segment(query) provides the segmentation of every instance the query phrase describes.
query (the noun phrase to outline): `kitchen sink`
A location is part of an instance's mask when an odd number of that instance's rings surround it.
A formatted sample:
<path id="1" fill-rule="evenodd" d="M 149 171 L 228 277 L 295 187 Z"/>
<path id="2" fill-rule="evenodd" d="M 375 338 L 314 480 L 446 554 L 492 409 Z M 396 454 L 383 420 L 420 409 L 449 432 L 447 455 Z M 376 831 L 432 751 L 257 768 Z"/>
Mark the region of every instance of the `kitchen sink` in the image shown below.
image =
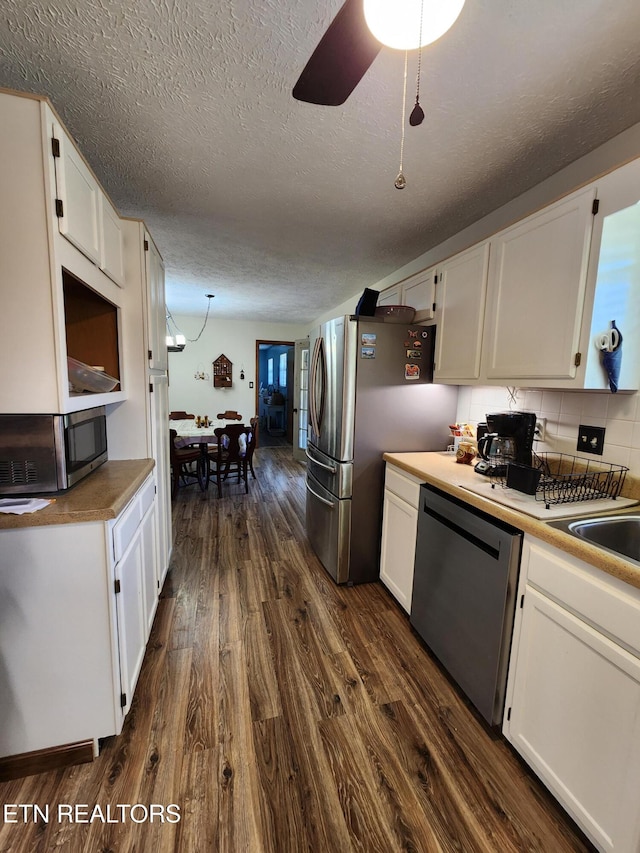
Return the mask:
<path id="1" fill-rule="evenodd" d="M 587 541 L 601 548 L 624 558 L 640 566 L 640 511 L 635 510 L 614 514 L 576 519 L 565 519 L 548 523 L 550 527 L 562 530 L 576 537 Z"/>

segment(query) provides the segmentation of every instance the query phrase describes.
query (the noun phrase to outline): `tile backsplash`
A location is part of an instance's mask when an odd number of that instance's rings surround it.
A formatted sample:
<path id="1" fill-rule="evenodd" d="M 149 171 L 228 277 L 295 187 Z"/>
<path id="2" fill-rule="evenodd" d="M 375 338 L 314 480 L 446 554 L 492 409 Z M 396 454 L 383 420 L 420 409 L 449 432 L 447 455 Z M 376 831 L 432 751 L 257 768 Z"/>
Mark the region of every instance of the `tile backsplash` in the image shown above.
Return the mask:
<path id="1" fill-rule="evenodd" d="M 537 389 L 508 389 L 503 387 L 465 386 L 459 389 L 457 421 L 476 424 L 484 420 L 487 412 L 501 411 L 510 409 L 532 411 L 539 417 L 546 418 L 546 434 L 544 442 L 536 442 L 533 448 L 541 451 L 566 453 L 580 455 L 576 448 L 579 424 L 604 427 L 606 431 L 603 456 L 589 456 L 588 458 L 627 466 L 635 476 L 640 476 L 640 393 L 621 393 L 615 394 Z"/>

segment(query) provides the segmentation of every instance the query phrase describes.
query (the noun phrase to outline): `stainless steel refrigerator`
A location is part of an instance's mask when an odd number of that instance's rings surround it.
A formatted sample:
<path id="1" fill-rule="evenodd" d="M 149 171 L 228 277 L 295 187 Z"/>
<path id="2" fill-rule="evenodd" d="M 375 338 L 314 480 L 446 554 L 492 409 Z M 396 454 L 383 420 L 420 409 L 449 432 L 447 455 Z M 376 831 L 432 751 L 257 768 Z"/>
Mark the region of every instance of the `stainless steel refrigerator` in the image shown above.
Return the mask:
<path id="1" fill-rule="evenodd" d="M 311 360 L 309 383 L 309 438 L 307 450 L 307 481 L 306 522 L 308 538 L 323 565 L 337 583 L 361 583 L 378 579 L 384 475 L 383 452 L 445 450 L 450 432 L 447 426 L 455 420 L 458 388 L 432 384 L 436 327 L 391 323 L 372 318 L 343 316 L 323 324 L 310 338 Z"/>

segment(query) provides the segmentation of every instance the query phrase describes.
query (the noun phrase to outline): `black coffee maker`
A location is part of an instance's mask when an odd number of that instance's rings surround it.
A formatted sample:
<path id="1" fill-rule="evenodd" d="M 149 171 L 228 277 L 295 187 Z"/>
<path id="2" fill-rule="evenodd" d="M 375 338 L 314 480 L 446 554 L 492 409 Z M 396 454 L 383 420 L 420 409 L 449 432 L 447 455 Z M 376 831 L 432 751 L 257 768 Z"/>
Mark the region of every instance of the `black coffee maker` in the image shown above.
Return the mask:
<path id="1" fill-rule="evenodd" d="M 533 442 L 535 434 L 536 415 L 534 413 L 513 411 L 487 414 L 486 419 L 488 431 L 478 442 L 478 453 L 481 458 L 475 465 L 475 471 L 490 476 L 506 476 L 507 465 L 511 462 L 531 466 Z"/>

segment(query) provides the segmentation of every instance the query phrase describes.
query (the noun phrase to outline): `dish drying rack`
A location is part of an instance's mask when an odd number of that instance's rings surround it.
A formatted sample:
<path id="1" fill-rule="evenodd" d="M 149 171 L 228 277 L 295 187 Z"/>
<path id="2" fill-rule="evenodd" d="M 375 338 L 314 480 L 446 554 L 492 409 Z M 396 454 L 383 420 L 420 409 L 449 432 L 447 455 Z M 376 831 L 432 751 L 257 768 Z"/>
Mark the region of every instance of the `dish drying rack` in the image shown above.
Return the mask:
<path id="1" fill-rule="evenodd" d="M 562 453 L 532 453 L 533 465 L 509 464 L 505 474 L 490 477 L 492 486 L 500 485 L 504 488 L 515 488 L 528 494 L 534 494 L 537 501 L 544 502 L 548 510 L 553 505 L 601 499 L 605 498 L 614 499 L 620 495 L 629 468 L 621 465 L 590 460 Z M 526 483 L 526 487 L 521 487 L 521 483 Z"/>

